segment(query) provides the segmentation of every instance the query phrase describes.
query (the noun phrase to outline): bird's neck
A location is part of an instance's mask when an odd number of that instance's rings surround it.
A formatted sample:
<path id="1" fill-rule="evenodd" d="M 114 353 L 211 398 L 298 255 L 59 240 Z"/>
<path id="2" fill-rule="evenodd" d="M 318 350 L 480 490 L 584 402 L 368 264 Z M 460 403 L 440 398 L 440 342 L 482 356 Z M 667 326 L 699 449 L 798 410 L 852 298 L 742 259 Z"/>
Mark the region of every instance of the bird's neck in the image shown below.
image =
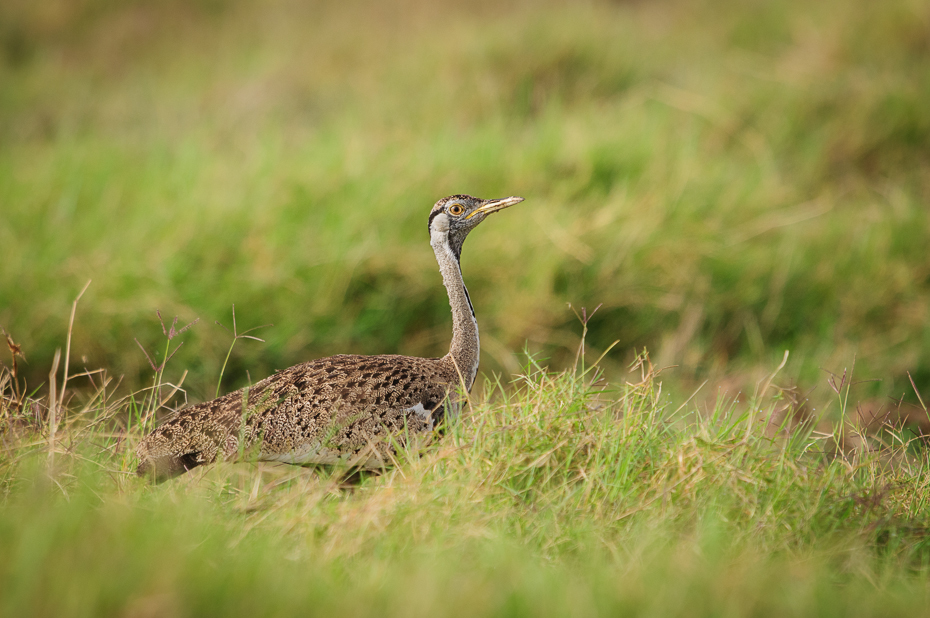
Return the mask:
<path id="1" fill-rule="evenodd" d="M 466 389 L 470 390 L 477 374 L 480 354 L 480 343 L 477 323 L 472 305 L 462 277 L 459 261 L 450 246 L 446 235 L 437 233 L 431 236 L 431 242 L 449 298 L 453 319 L 453 332 L 450 351 L 446 358 L 451 358 Z"/>

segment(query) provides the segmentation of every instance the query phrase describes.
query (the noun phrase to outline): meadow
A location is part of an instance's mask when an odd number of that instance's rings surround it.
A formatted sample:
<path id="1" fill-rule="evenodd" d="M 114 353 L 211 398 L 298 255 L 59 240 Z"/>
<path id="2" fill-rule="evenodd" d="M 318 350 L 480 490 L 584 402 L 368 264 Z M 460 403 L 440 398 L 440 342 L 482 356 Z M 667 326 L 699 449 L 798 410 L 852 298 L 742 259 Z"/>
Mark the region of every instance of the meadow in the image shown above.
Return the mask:
<path id="1" fill-rule="evenodd" d="M 1 614 L 94 616 L 289 615 L 305 610 L 363 615 L 925 615 L 930 613 L 927 418 L 930 384 L 930 9 L 925 2 L 691 0 L 589 3 L 198 1 L 11 0 L 0 5 L 0 322 L 11 343 L 0 355 L 0 603 Z M 443 355 L 449 342 L 449 309 L 425 230 L 431 203 L 451 193 L 527 199 L 484 224 L 464 246 L 463 268 L 481 329 L 483 373 L 464 416 L 422 452 L 401 453 L 397 465 L 379 474 L 347 476 L 346 470 L 226 462 L 157 486 L 133 477 L 133 448 L 144 430 L 179 406 L 210 398 L 307 359 L 340 352 Z M 168 339 L 156 312 L 166 321 L 192 328 Z"/>

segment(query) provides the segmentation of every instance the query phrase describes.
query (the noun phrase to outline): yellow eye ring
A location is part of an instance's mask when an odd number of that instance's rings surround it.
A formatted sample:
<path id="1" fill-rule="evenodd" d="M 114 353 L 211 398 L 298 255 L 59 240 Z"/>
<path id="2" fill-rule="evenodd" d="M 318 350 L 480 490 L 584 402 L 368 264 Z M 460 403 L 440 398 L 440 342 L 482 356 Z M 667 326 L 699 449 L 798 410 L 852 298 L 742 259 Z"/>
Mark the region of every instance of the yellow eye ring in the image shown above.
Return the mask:
<path id="1" fill-rule="evenodd" d="M 449 213 L 455 216 L 459 216 L 464 212 L 464 208 L 459 204 L 454 204 L 449 207 Z"/>

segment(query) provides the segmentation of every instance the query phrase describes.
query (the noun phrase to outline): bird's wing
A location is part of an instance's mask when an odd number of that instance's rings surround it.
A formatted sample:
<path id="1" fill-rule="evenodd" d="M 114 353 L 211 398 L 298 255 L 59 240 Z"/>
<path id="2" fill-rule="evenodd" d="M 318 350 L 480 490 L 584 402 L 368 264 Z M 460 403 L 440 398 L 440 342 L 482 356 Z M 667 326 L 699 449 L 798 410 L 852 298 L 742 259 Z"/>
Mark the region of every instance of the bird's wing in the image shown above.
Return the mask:
<path id="1" fill-rule="evenodd" d="M 250 391 L 242 438 L 236 445 L 255 450 L 260 459 L 305 463 L 331 463 L 350 461 L 368 450 L 384 456 L 399 443 L 405 443 L 409 436 L 432 431 L 444 414 L 446 397 L 449 390 L 448 377 L 429 364 L 431 360 L 399 356 L 366 356 L 340 355 L 306 363 L 281 372 Z"/>

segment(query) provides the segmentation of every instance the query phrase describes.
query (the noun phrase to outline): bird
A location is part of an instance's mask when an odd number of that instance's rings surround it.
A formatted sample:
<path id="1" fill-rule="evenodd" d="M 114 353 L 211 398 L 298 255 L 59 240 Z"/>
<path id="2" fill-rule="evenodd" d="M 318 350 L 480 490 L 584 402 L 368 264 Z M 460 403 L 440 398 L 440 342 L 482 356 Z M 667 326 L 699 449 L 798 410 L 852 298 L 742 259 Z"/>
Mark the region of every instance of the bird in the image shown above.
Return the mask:
<path id="1" fill-rule="evenodd" d="M 452 313 L 452 334 L 449 352 L 441 358 L 423 358 L 399 355 L 338 355 L 307 361 L 276 373 L 250 386 L 183 409 L 144 437 L 137 446 L 138 474 L 159 481 L 180 475 L 194 468 L 220 460 L 250 459 L 298 464 L 344 465 L 354 468 L 379 469 L 390 465 L 398 446 L 431 435 L 460 413 L 464 400 L 476 379 L 479 365 L 480 343 L 476 315 L 463 280 L 460 262 L 463 244 L 468 234 L 490 215 L 524 201 L 522 197 L 482 199 L 467 195 L 451 195 L 434 203 L 427 220 L 430 242 L 446 289 Z"/>

